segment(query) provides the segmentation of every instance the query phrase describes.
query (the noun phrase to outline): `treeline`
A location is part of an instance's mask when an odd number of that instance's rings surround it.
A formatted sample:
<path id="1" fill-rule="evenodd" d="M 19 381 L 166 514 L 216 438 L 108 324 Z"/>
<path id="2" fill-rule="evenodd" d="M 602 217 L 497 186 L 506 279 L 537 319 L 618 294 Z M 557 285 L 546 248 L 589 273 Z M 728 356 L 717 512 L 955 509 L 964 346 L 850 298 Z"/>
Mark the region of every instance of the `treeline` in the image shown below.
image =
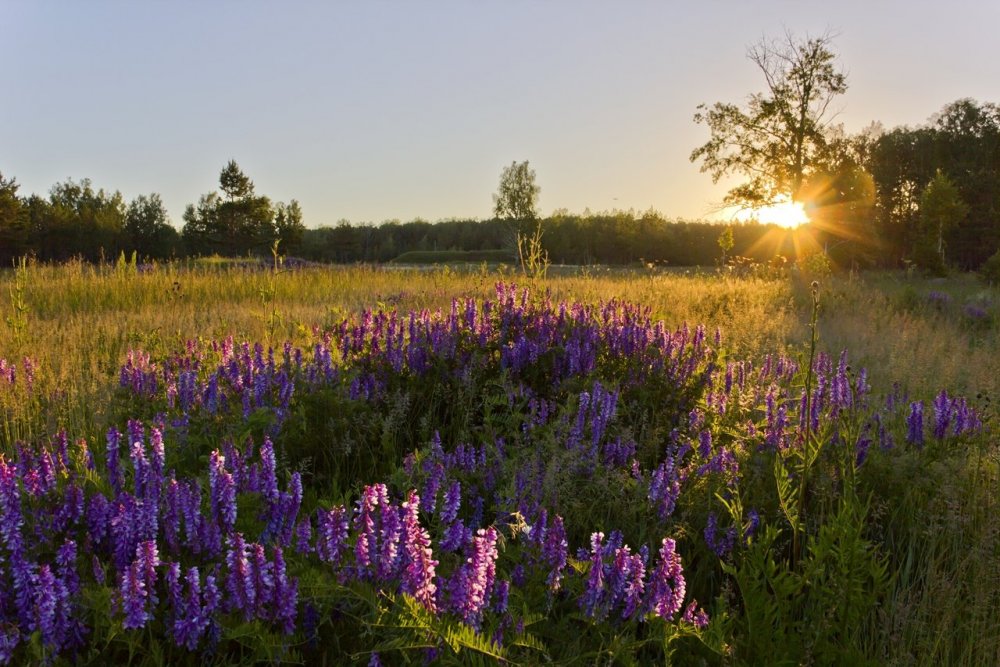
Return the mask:
<path id="1" fill-rule="evenodd" d="M 159 194 L 140 195 L 127 203 L 120 192 L 95 188 L 89 179 L 59 183 L 52 187 L 47 198 L 37 195 L 19 196 L 19 185 L 14 178 L 7 178 L 0 174 L 0 263 L 8 267 L 15 258 L 30 255 L 41 261 L 58 262 L 76 258 L 94 262 L 116 259 L 123 252 L 149 261 L 203 255 L 243 256 L 268 254 L 277 242 L 282 252 L 294 251 L 299 246 L 304 228 L 301 208 L 296 200 L 286 204 L 256 193 L 254 185 L 233 160 L 220 173 L 220 191 L 202 195 L 197 205 L 188 205 L 183 217 L 185 224 L 180 232 L 171 224 L 166 208 Z"/>
<path id="2" fill-rule="evenodd" d="M 280 203 L 260 194 L 234 161 L 220 173 L 219 187 L 186 208 L 181 230 L 171 224 L 160 196 L 154 193 L 126 202 L 120 193 L 95 188 L 88 179 L 55 184 L 47 197 L 20 194 L 16 180 L 0 175 L 0 265 L 7 267 L 16 256 L 33 255 L 43 261 L 60 261 L 76 257 L 95 262 L 134 252 L 144 260 L 216 254 L 227 256 L 268 255 L 277 243 L 280 253 L 323 262 L 385 262 L 411 251 L 515 251 L 517 238 L 541 224 L 543 247 L 551 262 L 572 264 L 654 262 L 675 265 L 712 264 L 721 258 L 719 223 L 670 220 L 653 211 L 576 214 L 562 211 L 542 220 L 389 221 L 378 225 L 341 223 L 307 230 L 298 202 Z M 812 223 L 795 236 L 768 225 L 734 224 L 733 246 L 727 253 L 768 261 L 778 254 L 793 259 L 805 253 L 824 252 L 839 266 L 896 267 L 911 263 L 935 271 L 950 266 L 975 270 L 1000 249 L 1000 106 L 963 99 L 948 105 L 921 127 L 885 130 L 875 125 L 856 135 L 842 135 L 830 143 L 832 169 L 806 183 L 804 200 Z"/>
<path id="3" fill-rule="evenodd" d="M 551 262 L 562 264 L 629 264 L 638 262 L 677 266 L 710 265 L 720 260 L 719 236 L 723 227 L 716 222 L 668 220 L 655 211 L 638 214 L 631 211 L 580 215 L 560 213 L 539 221 L 543 229 L 542 242 Z M 334 227 L 305 230 L 299 253 L 305 259 L 326 262 L 388 262 L 405 253 L 435 251 L 446 260 L 451 250 L 480 251 L 507 249 L 510 260 L 516 258 L 516 238 L 518 233 L 527 234 L 535 223 L 495 220 L 481 221 L 469 220 L 432 223 L 419 220 L 405 223 L 389 222 L 376 226 L 356 226 L 343 222 Z M 777 254 L 792 258 L 796 252 L 792 235 L 774 225 L 734 224 L 734 252 L 766 263 Z"/>

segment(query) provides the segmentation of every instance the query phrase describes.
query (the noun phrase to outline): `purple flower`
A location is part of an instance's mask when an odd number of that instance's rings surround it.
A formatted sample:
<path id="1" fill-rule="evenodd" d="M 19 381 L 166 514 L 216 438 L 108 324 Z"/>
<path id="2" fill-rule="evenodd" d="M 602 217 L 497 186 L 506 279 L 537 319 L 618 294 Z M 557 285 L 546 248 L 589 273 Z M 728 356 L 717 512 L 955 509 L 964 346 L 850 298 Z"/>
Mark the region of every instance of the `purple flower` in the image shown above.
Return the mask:
<path id="1" fill-rule="evenodd" d="M 915 401 L 910 404 L 910 414 L 907 420 L 908 433 L 907 434 L 907 441 L 919 447 L 924 444 L 923 425 L 923 401 Z"/>
<path id="2" fill-rule="evenodd" d="M 938 396 L 934 399 L 933 404 L 935 415 L 935 419 L 933 433 L 935 438 L 939 440 L 943 439 L 947 433 L 951 417 L 952 409 L 952 403 L 947 394 L 946 390 L 942 390 Z"/>
<path id="3" fill-rule="evenodd" d="M 704 531 L 704 538 L 710 549 L 719 557 L 723 557 L 731 551 L 734 545 L 736 536 L 736 532 L 735 528 L 731 526 L 724 531 L 721 536 L 718 533 L 717 517 L 715 512 L 710 512 L 708 516 L 706 527 Z"/>
<path id="4" fill-rule="evenodd" d="M 274 611 L 274 619 L 286 634 L 290 634 L 294 631 L 298 596 L 297 580 L 288 578 L 282 548 L 275 545 L 274 550 L 273 575 L 273 594 L 272 607 Z"/>
<path id="5" fill-rule="evenodd" d="M 568 548 L 562 516 L 556 515 L 551 524 L 546 530 L 545 539 L 542 549 L 542 556 L 550 569 L 547 579 L 547 584 L 550 590 L 557 591 L 560 587 L 562 572 L 567 564 Z"/>
<path id="6" fill-rule="evenodd" d="M 63 619 L 59 618 L 59 610 L 67 596 L 66 589 L 53 573 L 48 564 L 41 564 L 38 571 L 35 595 L 35 601 L 37 624 L 43 643 L 59 649 L 64 641 Z"/>
<path id="7" fill-rule="evenodd" d="M 591 535 L 590 569 L 587 578 L 585 591 L 580 600 L 580 605 L 586 615 L 600 620 L 606 612 L 601 610 L 605 605 L 604 601 L 607 595 L 604 582 L 605 576 L 603 560 L 604 549 L 602 543 L 605 534 L 601 532 L 596 532 Z"/>
<path id="8" fill-rule="evenodd" d="M 296 534 L 295 547 L 296 551 L 301 554 L 310 554 L 313 550 L 311 543 L 312 537 L 312 528 L 310 516 L 304 516 L 297 522 L 295 533 Z"/>
<path id="9" fill-rule="evenodd" d="M 685 610 L 682 616 L 682 621 L 692 624 L 699 629 L 705 628 L 709 622 L 708 616 L 704 610 L 697 607 L 697 600 L 692 600 Z"/>
<path id="10" fill-rule="evenodd" d="M 416 493 L 411 490 L 406 501 L 402 506 L 403 518 L 403 530 L 405 537 L 404 549 L 406 565 L 404 571 L 401 589 L 412 596 L 431 612 L 436 611 L 435 598 L 436 591 L 435 578 L 435 569 L 439 562 L 433 558 L 433 553 L 430 547 L 430 538 L 428 533 L 419 523 L 418 512 L 420 500 Z"/>
<path id="11" fill-rule="evenodd" d="M 121 581 L 119 592 L 123 611 L 126 615 L 122 625 L 126 629 L 135 629 L 144 627 L 150 618 L 146 608 L 148 595 L 146 589 L 140 563 L 137 559 L 124 571 Z"/>
<path id="12" fill-rule="evenodd" d="M 212 514 L 225 534 L 232 531 L 235 525 L 237 512 L 236 501 L 236 488 L 232 474 L 225 470 L 225 457 L 216 449 L 210 454 L 209 471 L 209 481 L 211 508 Z"/>
<path id="13" fill-rule="evenodd" d="M 316 551 L 319 559 L 323 562 L 332 563 L 335 567 L 339 565 L 343 555 L 347 550 L 348 525 L 347 510 L 341 506 L 336 506 L 328 511 L 318 510 Z"/>
<path id="14" fill-rule="evenodd" d="M 229 538 L 229 548 L 226 555 L 226 563 L 228 571 L 227 588 L 230 598 L 230 604 L 232 608 L 243 612 L 247 621 L 252 619 L 255 608 L 257 595 L 251 562 L 249 558 L 248 547 L 241 533 L 236 532 Z"/>
<path id="15" fill-rule="evenodd" d="M 668 455 L 661 463 L 651 476 L 648 493 L 648 498 L 657 509 L 660 519 L 664 521 L 672 515 L 675 509 L 677 500 L 681 493 L 679 472 L 676 468 L 673 457 Z"/>
<path id="16" fill-rule="evenodd" d="M 682 606 L 686 590 L 686 583 L 680 557 L 676 552 L 676 542 L 670 538 L 664 538 L 659 554 L 660 559 L 651 575 L 647 588 L 647 595 L 644 605 L 646 609 L 667 620 L 672 620 Z"/>
<path id="17" fill-rule="evenodd" d="M 108 479 L 113 491 L 114 495 L 120 494 L 123 486 L 122 474 L 120 469 L 119 454 L 119 449 L 121 434 L 116 428 L 112 427 L 107 433 L 106 464 L 108 471 Z"/>
<path id="18" fill-rule="evenodd" d="M 440 519 L 443 524 L 450 524 L 455 521 L 460 507 L 461 499 L 461 483 L 457 480 L 452 482 L 445 495 L 443 506 L 440 515 Z"/>
<path id="19" fill-rule="evenodd" d="M 496 547 L 498 536 L 495 528 L 491 526 L 485 529 L 479 529 L 472 540 L 471 554 L 463 565 L 456 570 L 450 582 L 449 588 L 451 609 L 460 616 L 465 623 L 478 630 L 480 626 L 483 611 L 488 604 L 492 590 L 495 576 L 495 562 L 498 555 Z"/>

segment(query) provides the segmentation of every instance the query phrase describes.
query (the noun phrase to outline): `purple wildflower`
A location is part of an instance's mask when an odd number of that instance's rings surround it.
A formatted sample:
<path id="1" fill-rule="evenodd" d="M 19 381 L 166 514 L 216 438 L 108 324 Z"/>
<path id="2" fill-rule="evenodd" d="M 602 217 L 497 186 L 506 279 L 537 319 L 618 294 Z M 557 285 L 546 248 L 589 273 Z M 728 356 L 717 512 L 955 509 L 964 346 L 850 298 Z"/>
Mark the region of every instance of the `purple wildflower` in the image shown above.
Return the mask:
<path id="1" fill-rule="evenodd" d="M 651 575 L 648 585 L 645 607 L 657 615 L 667 620 L 672 620 L 682 606 L 686 590 L 686 585 L 680 556 L 676 552 L 676 542 L 671 538 L 664 538 L 659 554 L 660 559 Z"/>
<path id="2" fill-rule="evenodd" d="M 915 401 L 910 404 L 910 414 L 907 420 L 908 433 L 907 434 L 907 441 L 913 445 L 922 446 L 924 442 L 923 427 L 923 401 Z"/>
<path id="3" fill-rule="evenodd" d="M 412 596 L 431 612 L 436 611 L 435 598 L 436 591 L 435 578 L 435 571 L 438 561 L 433 559 L 433 553 L 430 547 L 430 538 L 428 533 L 419 523 L 418 512 L 420 500 L 416 493 L 411 490 L 406 501 L 402 504 L 403 520 L 403 530 L 405 537 L 404 549 L 406 562 L 401 589 Z"/>

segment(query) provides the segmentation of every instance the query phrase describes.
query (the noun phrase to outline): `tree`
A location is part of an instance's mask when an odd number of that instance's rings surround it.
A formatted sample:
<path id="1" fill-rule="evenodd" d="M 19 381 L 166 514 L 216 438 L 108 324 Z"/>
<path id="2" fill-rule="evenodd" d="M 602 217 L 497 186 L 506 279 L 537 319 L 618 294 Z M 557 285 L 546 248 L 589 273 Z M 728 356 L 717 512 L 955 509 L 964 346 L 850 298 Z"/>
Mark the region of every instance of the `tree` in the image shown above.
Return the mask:
<path id="1" fill-rule="evenodd" d="M 711 173 L 714 183 L 724 176 L 737 174 L 745 176 L 750 180 L 732 189 L 725 197 L 725 204 L 756 208 L 783 200 L 800 201 L 803 185 L 813 173 L 827 169 L 831 161 L 828 133 L 833 115 L 830 109 L 832 101 L 847 90 L 847 76 L 835 67 L 836 55 L 832 49 L 832 37 L 828 35 L 799 41 L 787 31 L 782 40 L 763 41 L 749 47 L 747 56 L 764 76 L 767 91 L 751 95 L 745 109 L 733 104 L 717 103 L 710 107 L 699 105 L 694 121 L 708 125 L 711 139 L 691 153 L 691 162 L 702 161 L 701 171 Z"/>
<path id="2" fill-rule="evenodd" d="M 962 199 L 957 186 L 938 168 L 934 177 L 924 190 L 920 200 L 920 211 L 922 242 L 919 247 L 918 263 L 931 271 L 942 272 L 946 266 L 945 251 L 945 233 L 950 228 L 957 225 L 969 212 L 969 208 Z"/>
<path id="3" fill-rule="evenodd" d="M 168 258 L 175 247 L 178 234 L 170 223 L 168 213 L 159 194 L 153 193 L 147 196 L 141 194 L 130 202 L 125 212 L 124 229 L 129 247 L 143 257 Z"/>
<path id="4" fill-rule="evenodd" d="M 15 258 L 26 253 L 28 248 L 27 229 L 22 211 L 21 201 L 17 195 L 19 185 L 14 178 L 5 178 L 0 172 L 0 266 L 9 267 Z"/>
<path id="5" fill-rule="evenodd" d="M 727 254 L 731 251 L 734 246 L 733 230 L 731 225 L 726 225 L 718 237 L 717 243 L 722 251 L 722 266 L 726 265 Z"/>
<path id="6" fill-rule="evenodd" d="M 275 230 L 280 243 L 280 248 L 287 253 L 295 252 L 299 249 L 305 229 L 301 208 L 297 200 L 292 199 L 290 203 L 286 205 L 280 202 L 275 206 Z"/>
<path id="7" fill-rule="evenodd" d="M 269 251 L 278 236 L 278 231 L 275 224 L 275 209 L 268 197 L 255 195 L 253 182 L 244 174 L 235 161 L 230 161 L 220 173 L 220 189 L 226 197 L 224 199 L 214 192 L 202 196 L 197 206 L 188 205 L 183 216 L 185 223 L 183 235 L 190 251 L 198 253 L 217 253 L 225 255 L 242 255 L 253 252 L 263 254 Z M 297 224 L 301 224 L 301 215 L 299 211 Z"/>
<path id="8" fill-rule="evenodd" d="M 249 197 L 253 195 L 254 187 L 253 183 L 242 171 L 235 160 L 230 160 L 220 174 L 220 188 L 225 194 L 230 201 Z"/>
<path id="9" fill-rule="evenodd" d="M 494 214 L 496 218 L 518 221 L 535 220 L 538 214 L 537 205 L 540 189 L 536 182 L 536 175 L 534 170 L 530 169 L 528 160 L 520 163 L 515 161 L 509 166 L 504 168 L 501 174 L 499 187 L 497 193 L 493 196 L 494 206 Z"/>
<path id="10" fill-rule="evenodd" d="M 961 99 L 946 106 L 925 125 L 916 128 L 900 127 L 884 133 L 875 139 L 863 165 L 873 175 L 876 194 L 875 214 L 878 228 L 883 240 L 888 240 L 896 257 L 921 253 L 918 246 L 926 240 L 921 225 L 920 201 L 925 187 L 934 180 L 938 168 L 947 175 L 970 210 L 959 222 L 946 229 L 944 238 L 949 260 L 966 269 L 975 269 L 1000 247 L 1000 228 L 995 223 L 1000 205 L 1000 106 Z"/>
<path id="11" fill-rule="evenodd" d="M 528 161 L 519 163 L 515 161 L 502 171 L 498 191 L 494 196 L 494 213 L 496 218 L 515 221 L 515 243 L 520 264 L 525 273 L 534 277 L 543 277 L 549 265 L 548 255 L 541 244 L 543 230 L 537 212 L 537 202 L 540 189 L 536 183 L 534 170 L 530 169 Z M 530 235 L 521 227 L 521 223 L 535 221 L 534 228 Z"/>

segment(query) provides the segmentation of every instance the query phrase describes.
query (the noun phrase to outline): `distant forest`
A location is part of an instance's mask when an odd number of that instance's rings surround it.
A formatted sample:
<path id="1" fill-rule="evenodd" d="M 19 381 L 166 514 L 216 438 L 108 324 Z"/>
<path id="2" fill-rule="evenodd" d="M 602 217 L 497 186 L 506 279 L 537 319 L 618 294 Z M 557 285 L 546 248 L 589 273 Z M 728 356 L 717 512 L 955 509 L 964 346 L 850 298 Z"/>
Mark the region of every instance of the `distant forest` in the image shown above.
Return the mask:
<path id="1" fill-rule="evenodd" d="M 387 222 L 376 225 L 339 222 L 333 226 L 307 227 L 298 202 L 277 203 L 257 193 L 254 184 L 233 160 L 222 169 L 218 188 L 187 207 L 180 231 L 170 221 L 160 195 L 153 193 L 126 201 L 119 192 L 96 188 L 89 180 L 58 182 L 46 196 L 21 193 L 15 176 L 0 174 L 0 265 L 9 267 L 14 259 L 28 255 L 42 261 L 107 260 L 134 253 L 143 261 L 199 256 L 269 256 L 277 240 L 280 254 L 321 262 L 386 262 L 412 251 L 507 251 L 513 259 L 518 235 L 542 225 L 542 243 L 551 262 L 573 264 L 624 264 L 642 262 L 677 266 L 717 264 L 722 255 L 719 239 L 727 224 L 671 220 L 654 211 L 573 214 L 563 210 L 541 220 L 513 219 Z M 1000 106 L 963 98 L 944 107 L 923 126 L 885 129 L 875 123 L 860 134 L 840 137 L 839 146 L 850 165 L 818 189 L 807 209 L 812 222 L 794 234 L 767 224 L 732 224 L 733 244 L 727 254 L 768 261 L 778 254 L 793 260 L 810 253 L 826 252 L 835 265 L 846 267 L 896 267 L 911 263 L 931 269 L 940 260 L 957 269 L 976 269 L 1000 249 Z"/>

